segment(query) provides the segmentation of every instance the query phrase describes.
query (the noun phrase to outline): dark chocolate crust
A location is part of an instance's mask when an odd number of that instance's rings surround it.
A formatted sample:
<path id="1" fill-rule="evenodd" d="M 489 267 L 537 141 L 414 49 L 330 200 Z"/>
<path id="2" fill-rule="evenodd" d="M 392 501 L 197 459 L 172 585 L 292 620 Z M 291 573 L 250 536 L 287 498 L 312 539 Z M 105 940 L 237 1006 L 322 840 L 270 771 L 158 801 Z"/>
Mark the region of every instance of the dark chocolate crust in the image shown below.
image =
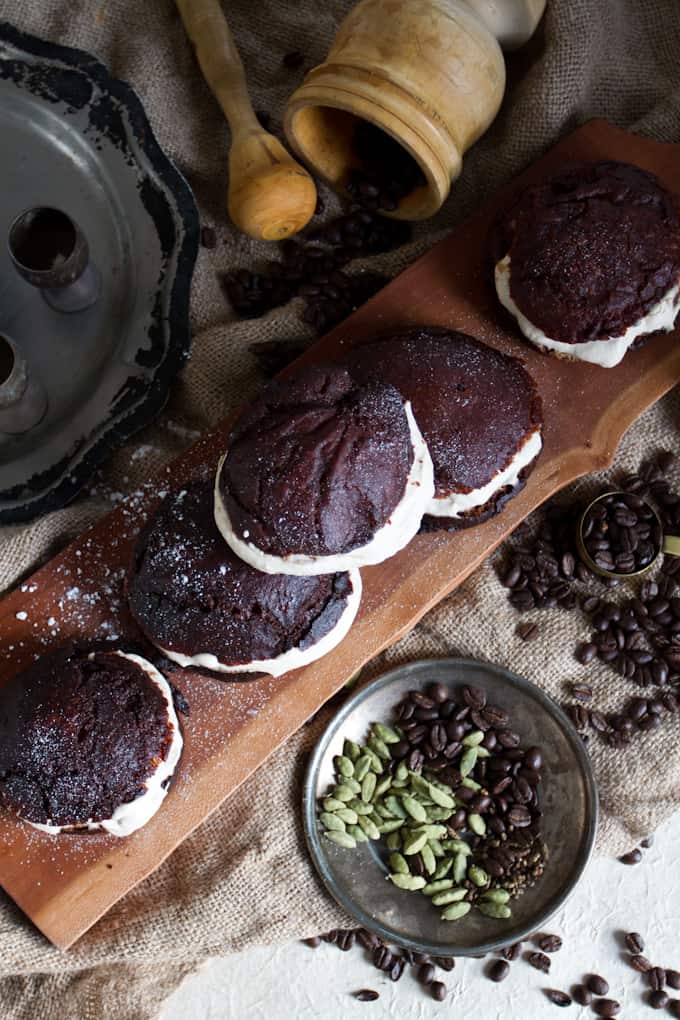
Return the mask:
<path id="1" fill-rule="evenodd" d="M 487 503 L 480 505 L 457 517 L 447 517 L 428 514 L 424 515 L 421 524 L 420 533 L 427 533 L 440 530 L 451 531 L 463 530 L 480 524 L 499 514 L 508 502 L 523 490 L 538 458 L 538 456 L 520 472 L 517 482 L 514 486 L 507 486 L 497 491 Z"/>
<path id="2" fill-rule="evenodd" d="M 220 491 L 234 531 L 269 555 L 301 554 L 321 557 L 350 551 L 367 544 L 386 522 L 403 496 L 414 454 L 402 398 L 386 381 L 358 384 L 343 366 L 318 364 L 301 370 L 295 377 L 272 383 L 236 424 L 228 443 L 228 451 L 221 471 Z"/>
<path id="3" fill-rule="evenodd" d="M 655 176 L 633 165 L 611 161 L 580 164 L 524 191 L 509 209 L 499 217 L 491 233 L 490 244 L 494 264 L 509 253 L 511 261 L 510 293 L 520 311 L 549 338 L 569 344 L 619 337 L 631 325 L 640 320 L 680 279 L 680 218 L 677 200 Z"/>
<path id="4" fill-rule="evenodd" d="M 138 665 L 111 652 L 97 652 L 90 661 L 86 651 L 67 650 L 46 655 L 0 689 L 0 803 L 12 812 L 32 822 L 77 826 L 111 817 L 117 806 L 131 801 L 144 792 L 144 783 L 155 770 L 158 760 L 167 756 L 172 737 L 165 699 L 157 686 Z"/>
<path id="5" fill-rule="evenodd" d="M 349 357 L 350 370 L 359 380 L 381 378 L 393 384 L 412 405 L 415 418 L 429 449 L 434 464 L 436 496 L 445 496 L 452 492 L 468 492 L 483 486 L 508 465 L 527 437 L 542 425 L 542 405 L 533 380 L 519 360 L 504 354 L 465 334 L 439 327 L 423 327 L 409 329 L 354 348 Z M 471 523 L 479 523 L 481 513 L 476 509 L 470 512 Z"/>
<path id="6" fill-rule="evenodd" d="M 274 659 L 295 646 L 303 650 L 313 646 L 339 622 L 353 587 L 348 573 L 303 577 L 265 574 L 244 563 L 228 548 L 213 519 L 213 481 L 200 481 L 169 495 L 142 531 L 137 543 L 134 566 L 128 581 L 128 596 L 131 613 L 147 637 L 160 648 L 190 656 L 211 652 L 223 665 L 244 665 L 254 661 Z"/>

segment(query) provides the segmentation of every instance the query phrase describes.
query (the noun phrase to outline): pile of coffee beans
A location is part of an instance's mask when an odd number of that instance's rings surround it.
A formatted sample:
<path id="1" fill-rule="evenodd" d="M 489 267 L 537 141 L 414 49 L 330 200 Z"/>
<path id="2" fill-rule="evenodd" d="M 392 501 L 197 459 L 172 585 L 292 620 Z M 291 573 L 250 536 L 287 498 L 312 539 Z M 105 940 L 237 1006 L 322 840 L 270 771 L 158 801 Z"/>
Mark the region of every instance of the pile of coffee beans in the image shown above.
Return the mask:
<path id="1" fill-rule="evenodd" d="M 425 184 L 425 178 L 419 166 L 401 144 L 376 126 L 365 121 L 358 121 L 354 133 L 354 151 L 361 165 L 350 171 L 347 186 L 348 193 L 360 205 L 368 210 L 390 212 L 396 210 L 402 199 L 413 192 L 416 188 Z"/>
<path id="2" fill-rule="evenodd" d="M 590 620 L 591 635 L 575 652 L 577 660 L 584 666 L 596 660 L 608 664 L 618 675 L 651 692 L 644 697 L 636 697 L 623 704 L 619 712 L 603 713 L 590 706 L 593 690 L 587 683 L 574 685 L 571 690 L 574 701 L 565 706 L 577 728 L 584 734 L 590 729 L 613 748 L 627 748 L 636 736 L 654 729 L 680 708 L 680 558 L 666 556 L 655 579 L 643 579 L 618 602 L 604 595 L 607 590 L 621 588 L 622 580 L 599 577 L 578 558 L 576 535 L 581 508 L 557 503 L 548 510 L 533 542 L 514 548 L 501 568 L 501 581 L 509 590 L 509 602 L 520 612 L 545 608 L 578 609 Z M 638 472 L 621 480 L 620 488 L 629 493 L 623 508 L 617 499 L 605 505 L 606 521 L 599 519 L 598 532 L 607 535 L 608 549 L 591 547 L 591 554 L 611 555 L 614 568 L 624 544 L 635 557 L 641 548 L 644 559 L 650 554 L 645 543 L 659 544 L 655 521 L 650 525 L 640 506 L 642 499 L 653 499 L 665 528 L 672 528 L 680 518 L 680 495 L 672 492 L 665 476 L 673 462 L 673 454 L 663 451 L 644 463 Z M 523 622 L 520 637 L 526 640 L 537 636 Z M 519 528 L 517 535 L 528 534 L 528 528 Z M 588 534 L 589 540 L 595 533 L 595 527 Z"/>
<path id="3" fill-rule="evenodd" d="M 660 521 L 650 506 L 638 495 L 631 493 L 611 493 L 596 501 L 586 512 L 581 527 L 581 531 L 584 547 L 594 563 L 601 569 L 621 574 L 633 574 L 646 568 L 655 560 L 661 549 L 662 539 Z"/>
<path id="4" fill-rule="evenodd" d="M 334 758 L 335 784 L 321 801 L 319 819 L 328 840 L 349 850 L 365 840 L 386 838 L 386 861 L 391 881 L 398 889 L 421 892 L 440 910 L 440 919 L 455 922 L 468 914 L 473 906 L 486 916 L 499 920 L 511 917 L 510 901 L 543 874 L 546 850 L 539 833 L 541 814 L 538 792 L 543 761 L 540 747 L 520 748 L 520 736 L 510 728 L 508 712 L 488 702 L 484 689 L 467 684 L 458 691 L 436 682 L 425 691 L 413 690 L 396 706 L 394 727 L 374 722 L 364 747 L 346 739 L 342 754 Z"/>

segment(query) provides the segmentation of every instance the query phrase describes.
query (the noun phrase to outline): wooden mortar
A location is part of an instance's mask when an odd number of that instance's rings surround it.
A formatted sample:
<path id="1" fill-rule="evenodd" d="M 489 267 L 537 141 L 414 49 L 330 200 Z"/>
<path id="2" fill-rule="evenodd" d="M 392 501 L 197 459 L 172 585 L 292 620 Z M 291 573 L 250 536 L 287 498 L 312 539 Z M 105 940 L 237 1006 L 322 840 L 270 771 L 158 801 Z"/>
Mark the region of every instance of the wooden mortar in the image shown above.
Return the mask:
<path id="1" fill-rule="evenodd" d="M 349 170 L 360 165 L 354 150 L 354 133 L 357 120 L 368 120 L 396 139 L 420 165 L 427 182 L 406 196 L 391 216 L 415 221 L 433 215 L 442 205 L 461 170 L 463 154 L 489 126 L 501 105 L 505 86 L 505 65 L 498 39 L 513 49 L 530 37 L 543 11 L 545 0 L 503 0 L 502 12 L 492 0 L 361 0 L 342 23 L 325 62 L 312 70 L 291 97 L 284 114 L 284 129 L 293 150 L 320 176 L 340 191 L 346 186 Z"/>

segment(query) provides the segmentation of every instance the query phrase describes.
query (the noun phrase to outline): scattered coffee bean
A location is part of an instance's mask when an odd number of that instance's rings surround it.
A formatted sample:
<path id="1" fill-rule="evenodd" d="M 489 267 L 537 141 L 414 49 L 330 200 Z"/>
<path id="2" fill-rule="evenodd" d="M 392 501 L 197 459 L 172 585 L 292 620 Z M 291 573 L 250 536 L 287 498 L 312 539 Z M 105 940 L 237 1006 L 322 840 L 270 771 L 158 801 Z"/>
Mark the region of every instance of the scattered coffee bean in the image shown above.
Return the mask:
<path id="1" fill-rule="evenodd" d="M 520 957 L 522 950 L 522 942 L 520 941 L 507 947 L 502 950 L 502 954 L 505 959 L 512 962 L 516 960 Z"/>
<path id="2" fill-rule="evenodd" d="M 572 696 L 578 701 L 583 702 L 587 702 L 591 700 L 593 696 L 593 690 L 591 686 L 584 684 L 573 684 L 571 688 Z"/>
<path id="3" fill-rule="evenodd" d="M 447 990 L 445 984 L 439 981 L 435 981 L 429 986 L 432 997 L 437 1001 L 442 1001 L 446 998 Z"/>
<path id="4" fill-rule="evenodd" d="M 534 622 L 525 622 L 518 625 L 516 629 L 517 634 L 523 641 L 530 641 L 536 639 L 539 635 L 539 630 L 538 625 Z"/>
<path id="5" fill-rule="evenodd" d="M 648 999 L 649 1005 L 654 1009 L 664 1009 L 669 1004 L 670 1000 L 668 994 L 662 990 L 657 990 L 650 993 Z"/>
<path id="6" fill-rule="evenodd" d="M 636 954 L 641 954 L 644 950 L 644 942 L 642 936 L 636 932 L 632 932 L 625 935 L 625 942 L 626 946 L 631 953 Z"/>
<path id="7" fill-rule="evenodd" d="M 435 957 L 434 962 L 436 966 L 442 969 L 447 972 L 452 971 L 455 967 L 455 958 L 451 957 Z"/>
<path id="8" fill-rule="evenodd" d="M 665 969 L 654 965 L 647 973 L 647 981 L 650 987 L 654 990 L 660 990 L 664 988 L 666 984 L 666 974 Z"/>
<path id="9" fill-rule="evenodd" d="M 372 989 L 362 989 L 352 994 L 354 998 L 362 1002 L 376 1001 L 379 997 L 379 993 Z"/>
<path id="10" fill-rule="evenodd" d="M 597 974 L 592 974 L 587 977 L 585 984 L 596 996 L 606 996 L 609 990 L 609 984 L 603 977 Z"/>
<path id="11" fill-rule="evenodd" d="M 638 847 L 624 854 L 618 858 L 620 862 L 626 865 L 637 865 L 642 859 L 642 854 Z"/>
<path id="12" fill-rule="evenodd" d="M 680 1020 L 680 1000 L 673 1000 L 669 1007 L 672 1016 Z"/>
<path id="13" fill-rule="evenodd" d="M 651 834 L 645 838 L 640 842 L 640 846 L 644 849 L 651 848 L 654 842 L 654 836 L 655 835 Z"/>
<path id="14" fill-rule="evenodd" d="M 431 984 L 434 979 L 435 973 L 435 968 L 432 963 L 427 962 L 422 964 L 419 969 L 417 977 L 420 982 L 425 985 Z"/>
<path id="15" fill-rule="evenodd" d="M 561 949 L 563 943 L 561 938 L 558 935 L 546 934 L 540 936 L 537 940 L 537 944 L 540 950 L 546 953 L 555 953 Z"/>
<path id="16" fill-rule="evenodd" d="M 605 998 L 596 1000 L 593 1004 L 593 1010 L 600 1016 L 606 1018 L 613 1018 L 618 1016 L 621 1008 L 620 1003 L 616 1000 Z"/>
<path id="17" fill-rule="evenodd" d="M 673 969 L 666 969 L 666 984 L 671 988 L 675 990 L 680 990 L 680 972 Z"/>
<path id="18" fill-rule="evenodd" d="M 640 973 L 645 973 L 652 969 L 652 964 L 643 954 L 636 954 L 630 957 L 630 962 L 631 966 Z"/>
<path id="19" fill-rule="evenodd" d="M 318 948 L 321 944 L 322 940 L 320 936 L 314 936 L 303 940 L 304 944 L 305 944 L 311 948 Z"/>
<path id="20" fill-rule="evenodd" d="M 572 991 L 574 1000 L 579 1004 L 584 1006 L 592 1004 L 593 999 L 593 993 L 584 985 L 575 985 Z"/>
<path id="21" fill-rule="evenodd" d="M 200 240 L 203 247 L 207 249 L 215 249 L 217 242 L 217 238 L 215 230 L 211 227 L 207 226 L 202 226 L 200 233 Z"/>
<path id="22" fill-rule="evenodd" d="M 510 965 L 505 959 L 497 959 L 491 964 L 487 970 L 487 975 L 489 979 L 497 983 L 498 983 L 506 979 L 510 971 Z"/>
<path id="23" fill-rule="evenodd" d="M 542 952 L 529 952 L 526 957 L 527 961 L 531 966 L 540 971 L 547 974 L 550 970 L 551 964 L 550 958 Z"/>
<path id="24" fill-rule="evenodd" d="M 546 997 L 554 1004 L 561 1007 L 566 1007 L 572 1005 L 572 998 L 565 992 L 555 989 L 546 989 L 545 992 Z"/>

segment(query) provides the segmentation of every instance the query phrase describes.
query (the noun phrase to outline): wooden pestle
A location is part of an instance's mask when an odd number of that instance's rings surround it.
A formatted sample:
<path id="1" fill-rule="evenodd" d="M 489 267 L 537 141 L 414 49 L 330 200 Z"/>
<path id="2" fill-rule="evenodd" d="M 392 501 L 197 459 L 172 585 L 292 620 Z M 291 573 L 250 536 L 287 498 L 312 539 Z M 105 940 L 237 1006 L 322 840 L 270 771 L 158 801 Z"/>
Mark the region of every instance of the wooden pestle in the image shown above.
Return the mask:
<path id="1" fill-rule="evenodd" d="M 201 70 L 229 123 L 232 135 L 229 159 L 228 212 L 237 228 L 256 239 L 281 240 L 301 230 L 314 214 L 316 203 L 316 187 L 309 173 L 299 165 L 275 137 L 263 129 L 256 117 L 249 97 L 244 69 L 225 17 L 218 0 L 175 0 L 187 33 L 194 46 Z"/>

